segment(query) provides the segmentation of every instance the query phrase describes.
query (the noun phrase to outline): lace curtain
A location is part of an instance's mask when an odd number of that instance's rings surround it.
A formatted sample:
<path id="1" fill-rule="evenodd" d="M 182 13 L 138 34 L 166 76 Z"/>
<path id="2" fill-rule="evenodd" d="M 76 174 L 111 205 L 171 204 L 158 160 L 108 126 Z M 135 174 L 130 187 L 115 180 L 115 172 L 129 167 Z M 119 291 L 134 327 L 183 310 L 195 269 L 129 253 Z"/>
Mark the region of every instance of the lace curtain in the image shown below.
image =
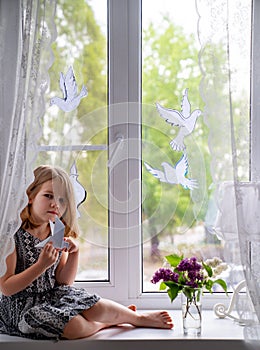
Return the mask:
<path id="1" fill-rule="evenodd" d="M 231 267 L 234 273 L 238 273 L 237 269 L 240 265 L 244 273 L 248 298 L 238 296 L 236 307 L 238 314 L 244 321 L 244 329 L 245 339 L 255 341 L 260 339 L 259 327 L 260 313 L 260 263 L 259 256 L 260 240 L 259 236 L 260 228 L 260 183 L 250 181 L 249 169 L 250 157 L 249 151 L 250 119 L 250 61 L 251 39 L 251 12 L 252 0 L 196 0 L 197 11 L 199 16 L 198 25 L 198 35 L 201 47 L 199 61 L 203 76 L 200 87 L 200 93 L 205 104 L 204 109 L 204 121 L 209 129 L 209 146 L 212 159 L 211 166 L 211 172 L 214 184 L 214 191 L 212 195 L 212 200 L 214 204 L 208 209 L 216 213 L 215 221 L 208 223 L 212 231 L 225 241 L 225 250 L 226 260 L 231 262 Z M 211 212 L 209 217 L 214 217 Z"/>
<path id="2" fill-rule="evenodd" d="M 20 0 L 20 2 L 14 1 L 0 1 L 0 65 L 1 69 L 0 90 L 0 106 L 1 110 L 0 125 L 0 157 L 1 195 L 0 210 L 1 214 L 0 233 L 0 275 L 4 274 L 6 268 L 5 258 L 14 248 L 12 236 L 20 224 L 19 213 L 26 202 L 25 189 L 32 179 L 34 164 L 37 154 L 37 141 L 41 133 L 41 122 L 45 109 L 44 93 L 48 87 L 48 69 L 52 63 L 52 53 L 50 45 L 55 38 L 54 16 L 55 12 L 55 0 Z"/>

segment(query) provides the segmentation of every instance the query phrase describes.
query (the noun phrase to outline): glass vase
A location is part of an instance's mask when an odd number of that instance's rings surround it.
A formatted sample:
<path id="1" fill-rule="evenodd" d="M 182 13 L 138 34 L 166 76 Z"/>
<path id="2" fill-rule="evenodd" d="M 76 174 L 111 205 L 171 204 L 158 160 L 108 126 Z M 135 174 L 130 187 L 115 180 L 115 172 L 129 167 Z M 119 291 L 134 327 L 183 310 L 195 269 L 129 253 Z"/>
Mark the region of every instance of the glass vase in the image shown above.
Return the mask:
<path id="1" fill-rule="evenodd" d="M 183 329 L 184 335 L 200 336 L 201 334 L 202 312 L 202 307 L 200 299 L 200 292 L 196 293 L 196 292 L 193 293 L 191 297 L 188 297 L 182 293 L 181 297 L 182 303 L 182 313 Z"/>

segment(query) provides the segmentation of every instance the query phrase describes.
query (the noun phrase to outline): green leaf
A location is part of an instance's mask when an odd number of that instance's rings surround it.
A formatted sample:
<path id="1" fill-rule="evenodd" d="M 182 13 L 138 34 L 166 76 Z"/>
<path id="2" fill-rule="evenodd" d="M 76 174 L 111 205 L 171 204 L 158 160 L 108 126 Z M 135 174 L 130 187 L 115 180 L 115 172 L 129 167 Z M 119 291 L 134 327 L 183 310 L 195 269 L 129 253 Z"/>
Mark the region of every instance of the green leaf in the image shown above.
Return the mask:
<path id="1" fill-rule="evenodd" d="M 165 256 L 166 260 L 168 261 L 171 266 L 175 267 L 179 264 L 183 257 L 182 255 L 181 257 L 175 254 L 173 254 L 171 255 Z"/>
<path id="2" fill-rule="evenodd" d="M 199 302 L 201 297 L 201 293 L 202 293 L 201 289 L 199 289 L 196 294 L 196 301 Z"/>
<path id="3" fill-rule="evenodd" d="M 208 279 L 205 285 L 205 287 L 211 294 L 212 292 L 213 281 L 209 279 L 209 281 Z"/>
<path id="4" fill-rule="evenodd" d="M 173 300 L 177 297 L 179 290 L 179 289 L 178 285 L 172 285 L 167 291 L 168 294 L 170 298 L 171 302 L 173 302 Z"/>
<path id="5" fill-rule="evenodd" d="M 191 300 L 194 292 L 194 289 L 188 287 L 184 287 L 182 291 L 183 293 L 186 297 L 187 298 L 190 300 Z"/>
<path id="6" fill-rule="evenodd" d="M 161 281 L 159 290 L 164 290 L 168 287 L 167 286 L 163 281 L 162 283 Z"/>
<path id="7" fill-rule="evenodd" d="M 227 295 L 227 286 L 225 281 L 221 279 L 218 279 L 213 282 L 215 284 L 219 284 L 223 289 L 226 293 Z"/>
<path id="8" fill-rule="evenodd" d="M 203 262 L 202 263 L 203 266 L 207 272 L 209 277 L 212 277 L 213 273 L 212 268 L 208 265 Z"/>
<path id="9" fill-rule="evenodd" d="M 168 287 L 171 288 L 176 286 L 179 287 L 178 284 L 172 281 L 164 281 L 166 282 L 162 282 Z"/>

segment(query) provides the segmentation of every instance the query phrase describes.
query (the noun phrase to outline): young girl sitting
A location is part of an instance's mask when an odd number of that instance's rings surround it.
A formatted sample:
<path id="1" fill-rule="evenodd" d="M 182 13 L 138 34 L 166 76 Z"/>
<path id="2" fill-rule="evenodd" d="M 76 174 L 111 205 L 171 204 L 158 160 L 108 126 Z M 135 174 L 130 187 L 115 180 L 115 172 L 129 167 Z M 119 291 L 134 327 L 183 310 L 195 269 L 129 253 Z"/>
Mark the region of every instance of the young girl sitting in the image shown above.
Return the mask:
<path id="1" fill-rule="evenodd" d="M 165 311 L 155 311 L 144 314 L 137 313 L 134 306 L 126 307 L 110 300 L 101 298 L 95 294 L 89 294 L 86 290 L 73 287 L 78 265 L 79 249 L 76 240 L 79 231 L 76 216 L 76 207 L 72 185 L 68 174 L 59 167 L 41 166 L 34 170 L 34 182 L 27 188 L 28 203 L 21 213 L 22 225 L 14 235 L 15 249 L 6 259 L 7 269 L 5 275 L 0 278 L 0 287 L 2 294 L 0 298 L 0 332 L 15 335 L 37 339 L 77 339 L 87 337 L 104 328 L 125 323 L 138 327 L 149 327 L 171 329 L 173 325 L 170 315 Z M 50 235 L 50 227 L 49 220 L 54 221 L 57 215 L 65 225 L 65 240 L 68 244 L 68 248 L 56 249 L 50 241 L 41 249 L 34 247 Z"/>

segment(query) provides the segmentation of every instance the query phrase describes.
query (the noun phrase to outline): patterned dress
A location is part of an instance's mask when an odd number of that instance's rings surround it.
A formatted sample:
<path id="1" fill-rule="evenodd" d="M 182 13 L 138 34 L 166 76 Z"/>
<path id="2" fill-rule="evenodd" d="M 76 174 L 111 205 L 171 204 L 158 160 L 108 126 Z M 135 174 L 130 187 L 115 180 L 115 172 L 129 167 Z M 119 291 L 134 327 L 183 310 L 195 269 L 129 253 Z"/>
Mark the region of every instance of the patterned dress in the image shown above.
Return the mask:
<path id="1" fill-rule="evenodd" d="M 67 322 L 84 310 L 92 307 L 101 298 L 95 294 L 89 294 L 85 289 L 81 289 L 65 285 L 57 285 L 54 274 L 60 258 L 60 255 L 58 261 L 22 291 L 10 296 L 0 296 L 0 333 L 3 333 L 35 339 L 59 339 Z M 29 233 L 20 228 L 14 236 L 15 240 L 17 255 L 16 273 L 21 272 L 36 262 L 40 253 L 40 249 L 35 248 L 35 245 L 41 241 Z"/>

